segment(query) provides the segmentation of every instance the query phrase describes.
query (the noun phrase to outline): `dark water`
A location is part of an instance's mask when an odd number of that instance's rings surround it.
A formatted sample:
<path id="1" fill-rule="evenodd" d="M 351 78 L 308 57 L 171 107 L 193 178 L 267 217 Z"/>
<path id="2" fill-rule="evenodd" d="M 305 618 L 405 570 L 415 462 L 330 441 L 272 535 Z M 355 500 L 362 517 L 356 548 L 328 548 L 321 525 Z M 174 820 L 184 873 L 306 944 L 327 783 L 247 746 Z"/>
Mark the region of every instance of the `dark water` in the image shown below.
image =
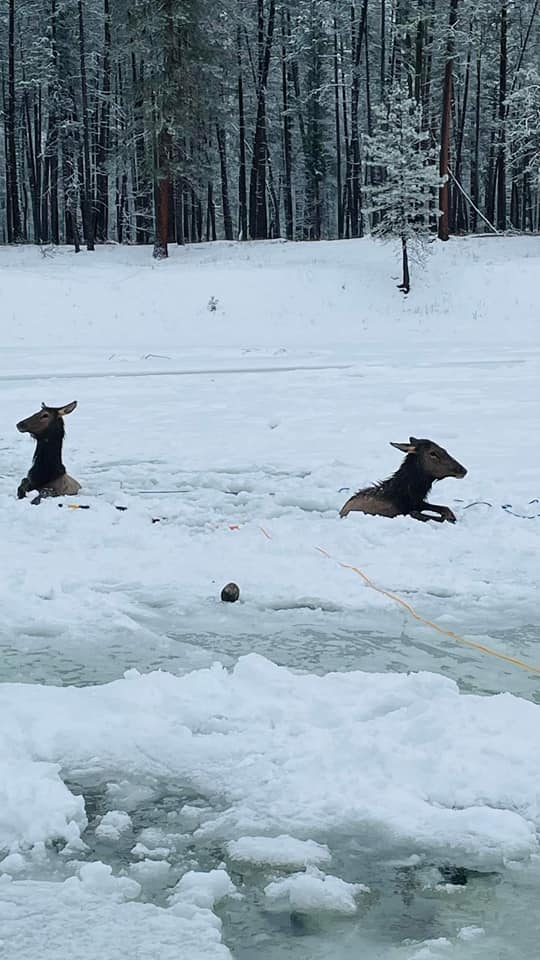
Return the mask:
<path id="1" fill-rule="evenodd" d="M 226 864 L 243 898 L 226 902 L 218 910 L 223 921 L 223 937 L 236 960 L 358 960 L 408 960 L 420 951 L 419 960 L 449 956 L 456 960 L 531 960 L 538 955 L 540 862 L 511 866 L 495 874 L 462 874 L 457 863 L 408 863 L 410 850 L 393 848 L 386 837 L 334 835 L 325 838 L 333 854 L 329 872 L 347 881 L 367 884 L 372 892 L 360 896 L 357 915 L 350 917 L 268 911 L 263 890 L 273 877 L 272 871 Z M 112 630 L 105 645 L 100 638 L 63 637 L 56 650 L 54 638 L 36 635 L 19 637 L 16 644 L 5 636 L 0 646 L 1 680 L 82 685 L 112 681 L 132 666 L 142 671 L 160 669 L 179 674 L 205 666 L 217 659 L 232 665 L 239 656 L 255 651 L 282 665 L 317 673 L 339 670 L 395 671 L 430 670 L 455 678 L 463 691 L 490 694 L 504 689 L 540 702 L 540 678 L 460 646 L 392 610 L 368 625 L 357 623 L 355 614 L 299 606 L 270 611 L 238 606 L 231 615 L 215 604 L 182 622 L 181 632 L 159 611 L 142 612 L 137 635 Z M 183 784 L 156 782 L 129 784 L 69 783 L 71 789 L 84 795 L 90 823 L 84 838 L 88 848 L 85 858 L 111 864 L 115 872 L 124 872 L 142 883 L 142 898 L 165 906 L 172 887 L 187 869 L 210 870 L 225 861 L 223 845 L 196 838 L 197 808 L 207 810 L 207 799 L 187 793 Z M 499 650 L 535 661 L 539 631 L 524 623 L 474 638 Z M 101 816 L 111 809 L 128 810 L 133 826 L 114 841 L 101 838 L 95 830 Z M 164 848 L 169 868 L 142 875 L 133 846 L 140 840 L 149 848 Z M 42 876 L 62 878 L 61 866 L 50 861 Z M 436 887 L 441 879 L 453 881 L 452 892 Z"/>

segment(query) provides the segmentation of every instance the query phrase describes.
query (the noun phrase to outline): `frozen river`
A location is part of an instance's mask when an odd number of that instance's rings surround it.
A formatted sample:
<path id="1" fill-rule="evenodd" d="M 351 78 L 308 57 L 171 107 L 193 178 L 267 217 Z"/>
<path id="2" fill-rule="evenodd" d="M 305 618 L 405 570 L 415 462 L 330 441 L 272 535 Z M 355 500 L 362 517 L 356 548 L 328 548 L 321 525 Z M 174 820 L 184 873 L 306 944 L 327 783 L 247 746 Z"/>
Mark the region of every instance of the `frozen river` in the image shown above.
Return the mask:
<path id="1" fill-rule="evenodd" d="M 0 517 L 3 532 L 0 609 L 0 954 L 8 960 L 133 960 L 357 960 L 532 960 L 537 954 L 540 874 L 540 676 L 442 636 L 339 564 L 351 564 L 443 628 L 501 653 L 540 667 L 538 600 L 539 476 L 540 355 L 535 324 L 538 241 L 455 244 L 435 253 L 425 286 L 405 302 L 388 281 L 392 256 L 368 244 L 288 245 L 203 246 L 154 270 L 145 251 L 99 250 L 94 258 L 39 258 L 30 250 L 0 251 L 6 325 L 0 382 L 4 411 L 0 439 Z M 443 481 L 434 498 L 457 512 L 455 527 L 358 516 L 339 521 L 338 510 L 353 489 L 393 473 L 401 457 L 388 443 L 431 436 L 468 468 L 466 479 Z M 44 402 L 61 405 L 75 399 L 79 407 L 66 419 L 65 464 L 83 486 L 79 501 L 87 510 L 16 501 L 15 491 L 30 462 L 33 446 L 13 426 Z M 230 579 L 241 585 L 241 603 L 220 604 L 220 589 Z M 267 323 L 255 333 L 256 305 L 264 302 Z M 210 294 L 219 300 L 216 313 L 205 309 Z"/>

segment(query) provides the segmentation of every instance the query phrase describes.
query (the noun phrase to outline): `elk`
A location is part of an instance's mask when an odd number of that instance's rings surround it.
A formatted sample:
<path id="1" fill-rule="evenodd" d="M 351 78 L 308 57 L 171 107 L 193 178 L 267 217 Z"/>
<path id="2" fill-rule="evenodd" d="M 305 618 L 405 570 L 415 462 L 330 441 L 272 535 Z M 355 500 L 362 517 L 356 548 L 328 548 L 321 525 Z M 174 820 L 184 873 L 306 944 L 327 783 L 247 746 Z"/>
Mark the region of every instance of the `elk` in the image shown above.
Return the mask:
<path id="1" fill-rule="evenodd" d="M 431 520 L 441 523 L 445 521 L 456 523 L 456 517 L 449 507 L 428 503 L 425 499 L 431 489 L 433 482 L 449 477 L 460 478 L 466 477 L 467 470 L 448 454 L 446 450 L 430 440 L 410 437 L 408 443 L 391 443 L 392 446 L 405 453 L 406 457 L 399 468 L 390 478 L 359 491 L 346 502 L 339 513 L 341 517 L 347 516 L 349 512 L 354 511 L 393 518 L 402 515 L 408 515 L 419 521 L 425 522 Z"/>
<path id="2" fill-rule="evenodd" d="M 77 400 L 62 407 L 51 407 L 43 404 L 40 411 L 17 423 L 17 430 L 22 433 L 29 433 L 37 443 L 31 467 L 26 477 L 22 479 L 17 491 L 18 498 L 22 500 L 29 491 L 38 490 L 38 497 L 74 495 L 80 491 L 80 483 L 68 475 L 62 461 L 62 446 L 65 432 L 63 418 L 76 408 Z"/>

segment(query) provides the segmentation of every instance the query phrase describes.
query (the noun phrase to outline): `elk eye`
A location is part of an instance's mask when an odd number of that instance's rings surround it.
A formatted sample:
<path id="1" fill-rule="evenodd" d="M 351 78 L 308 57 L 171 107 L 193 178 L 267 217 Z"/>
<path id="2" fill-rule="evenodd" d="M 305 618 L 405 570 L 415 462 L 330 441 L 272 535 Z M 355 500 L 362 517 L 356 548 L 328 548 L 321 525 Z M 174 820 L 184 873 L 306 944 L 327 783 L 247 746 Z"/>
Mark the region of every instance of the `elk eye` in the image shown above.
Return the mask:
<path id="1" fill-rule="evenodd" d="M 431 452 L 430 456 L 434 459 L 438 461 L 440 460 L 440 458 L 438 454 L 434 452 Z"/>

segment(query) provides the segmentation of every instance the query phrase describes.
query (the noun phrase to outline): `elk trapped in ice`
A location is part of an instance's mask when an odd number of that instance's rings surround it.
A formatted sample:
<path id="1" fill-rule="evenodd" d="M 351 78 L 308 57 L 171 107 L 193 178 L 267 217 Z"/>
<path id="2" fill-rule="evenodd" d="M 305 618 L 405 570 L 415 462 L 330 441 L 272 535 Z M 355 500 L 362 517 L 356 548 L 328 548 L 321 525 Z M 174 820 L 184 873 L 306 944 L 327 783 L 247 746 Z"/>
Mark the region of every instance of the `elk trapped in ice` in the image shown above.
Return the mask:
<path id="1" fill-rule="evenodd" d="M 62 446 L 65 432 L 63 418 L 77 407 L 77 400 L 62 407 L 50 407 L 43 404 L 40 411 L 17 423 L 17 429 L 22 433 L 28 433 L 37 441 L 31 468 L 18 487 L 17 495 L 20 500 L 30 491 L 37 489 L 39 496 L 61 496 L 78 494 L 81 485 L 68 475 L 62 461 Z"/>
<path id="2" fill-rule="evenodd" d="M 359 511 L 367 514 L 383 516 L 392 518 L 401 515 L 408 515 L 420 521 L 455 522 L 457 518 L 449 507 L 428 503 L 425 499 L 431 489 L 434 481 L 450 477 L 463 478 L 468 471 L 448 454 L 446 450 L 430 440 L 410 437 L 408 443 L 391 443 L 392 446 L 407 454 L 398 471 L 388 479 L 359 491 L 345 503 L 340 512 L 342 518 L 352 511 Z M 431 511 L 439 516 L 431 516 L 424 511 Z"/>

